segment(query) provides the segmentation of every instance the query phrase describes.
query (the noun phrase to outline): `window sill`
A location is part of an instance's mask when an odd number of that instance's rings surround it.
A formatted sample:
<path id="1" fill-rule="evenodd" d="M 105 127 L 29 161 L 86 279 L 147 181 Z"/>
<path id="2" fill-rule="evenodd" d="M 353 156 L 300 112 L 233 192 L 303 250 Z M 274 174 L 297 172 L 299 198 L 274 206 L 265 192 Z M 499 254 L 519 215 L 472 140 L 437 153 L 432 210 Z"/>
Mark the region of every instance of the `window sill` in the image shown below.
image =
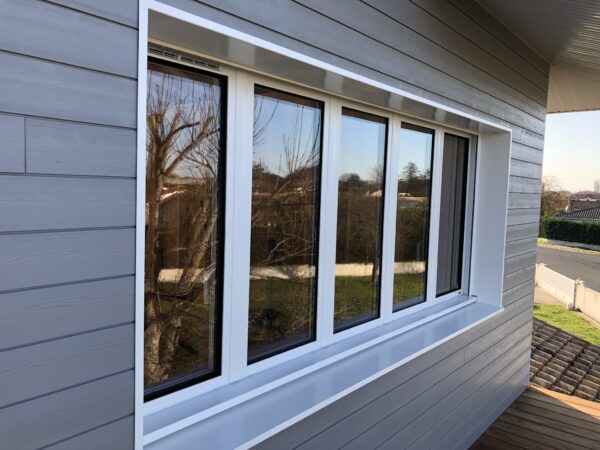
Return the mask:
<path id="1" fill-rule="evenodd" d="M 145 415 L 144 420 L 144 445 L 148 445 L 193 425 L 194 437 L 210 448 L 250 447 L 306 417 L 439 345 L 499 313 L 503 308 L 481 302 L 472 297 L 461 296 L 441 302 L 402 316 L 383 325 L 321 348 L 315 351 L 230 384 Z"/>

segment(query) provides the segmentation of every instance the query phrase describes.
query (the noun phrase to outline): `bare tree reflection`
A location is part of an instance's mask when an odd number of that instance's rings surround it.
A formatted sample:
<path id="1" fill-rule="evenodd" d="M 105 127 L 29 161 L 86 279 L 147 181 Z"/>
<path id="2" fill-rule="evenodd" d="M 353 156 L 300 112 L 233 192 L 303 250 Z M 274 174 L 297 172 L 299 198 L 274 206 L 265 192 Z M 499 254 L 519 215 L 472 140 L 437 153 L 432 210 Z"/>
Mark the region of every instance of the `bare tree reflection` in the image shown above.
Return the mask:
<path id="1" fill-rule="evenodd" d="M 218 179 L 221 147 L 220 124 L 220 88 L 212 78 L 189 79 L 160 67 L 150 67 L 148 77 L 147 122 L 145 316 L 145 384 L 149 385 L 195 369 L 210 368 L 212 354 L 211 335 L 215 319 L 215 273 L 218 256 L 218 239 L 217 226 L 220 196 Z M 186 321 L 200 326 L 183 326 Z"/>
<path id="2" fill-rule="evenodd" d="M 320 166 L 321 132 L 320 110 L 302 103 L 293 103 L 285 93 L 281 98 L 269 92 L 265 95 L 256 94 L 255 99 L 254 132 L 254 157 L 252 193 L 250 295 L 249 328 L 249 352 L 259 352 L 261 348 L 311 331 L 314 314 L 313 308 L 314 292 L 314 270 L 316 254 L 316 218 L 318 206 L 318 186 Z"/>

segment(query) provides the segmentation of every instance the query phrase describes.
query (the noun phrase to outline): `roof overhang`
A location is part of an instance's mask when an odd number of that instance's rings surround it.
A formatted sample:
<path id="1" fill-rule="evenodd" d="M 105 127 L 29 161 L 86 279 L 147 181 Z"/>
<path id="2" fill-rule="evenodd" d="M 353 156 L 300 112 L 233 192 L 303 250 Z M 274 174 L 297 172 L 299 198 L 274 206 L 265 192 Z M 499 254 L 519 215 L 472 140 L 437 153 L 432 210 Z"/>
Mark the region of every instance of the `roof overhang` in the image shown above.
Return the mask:
<path id="1" fill-rule="evenodd" d="M 476 0 L 485 8 L 542 57 L 550 65 L 550 73 L 547 109 L 547 113 L 594 110 L 600 109 L 600 1 L 579 0 Z"/>

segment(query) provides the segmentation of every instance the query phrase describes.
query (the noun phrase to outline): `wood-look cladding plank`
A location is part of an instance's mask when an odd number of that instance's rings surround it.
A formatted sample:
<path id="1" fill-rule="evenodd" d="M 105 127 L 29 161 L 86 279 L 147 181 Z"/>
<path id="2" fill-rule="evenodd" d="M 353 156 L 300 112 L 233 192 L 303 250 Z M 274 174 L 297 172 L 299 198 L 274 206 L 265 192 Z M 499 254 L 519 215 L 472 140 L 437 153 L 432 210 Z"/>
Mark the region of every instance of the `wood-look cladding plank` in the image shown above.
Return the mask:
<path id="1" fill-rule="evenodd" d="M 535 251 L 537 247 L 537 237 L 531 236 L 522 239 L 513 241 L 506 244 L 505 251 L 505 258 L 510 258 L 521 254 Z"/>
<path id="2" fill-rule="evenodd" d="M 506 291 L 528 281 L 534 280 L 535 272 L 535 266 L 534 265 L 509 274 L 505 274 L 504 279 L 504 291 Z"/>
<path id="3" fill-rule="evenodd" d="M 537 180 L 541 179 L 542 173 L 542 165 L 529 162 L 511 159 L 510 164 L 510 176 L 516 176 L 530 178 Z"/>
<path id="4" fill-rule="evenodd" d="M 130 79 L 46 61 L 30 57 L 0 52 L 0 85 L 11 88 L 0 89 L 0 109 L 5 112 L 63 119 L 132 128 L 136 127 L 136 114 L 137 82 Z"/>
<path id="5" fill-rule="evenodd" d="M 328 429 L 347 416 L 350 412 L 358 410 L 372 401 L 385 395 L 386 393 L 410 379 L 421 374 L 444 359 L 458 352 L 466 356 L 474 357 L 487 346 L 491 346 L 500 335 L 504 336 L 510 324 L 524 314 L 531 318 L 531 310 L 528 300 L 516 302 L 506 308 L 503 313 L 420 356 L 412 362 L 399 368 L 393 372 L 341 399 L 260 444 L 259 448 L 275 449 L 285 447 L 292 447 L 302 444 L 310 437 Z"/>
<path id="6" fill-rule="evenodd" d="M 137 78 L 137 30 L 53 4 L 28 0 L 0 0 L 0 19 L 3 25 L 0 29 L 0 49 L 16 53 L 33 56 L 134 78 Z"/>
<path id="7" fill-rule="evenodd" d="M 27 160 L 27 173 L 87 175 L 135 177 L 136 173 L 136 134 L 134 130 L 83 124 L 53 120 L 43 120 L 30 118 L 26 120 Z"/>
<path id="8" fill-rule="evenodd" d="M 514 49 L 519 49 L 519 53 L 534 67 L 543 74 L 549 74 L 550 64 L 542 57 L 507 28 L 502 24 L 478 3 L 467 0 L 447 0 L 459 9 L 474 22 L 479 24 L 485 30 L 494 36 L 499 40 L 505 43 L 507 47 Z"/>
<path id="9" fill-rule="evenodd" d="M 465 447 L 469 447 L 495 422 L 496 418 L 502 414 L 523 392 L 527 387 L 529 380 L 528 372 L 529 364 L 521 370 L 522 371 L 519 376 L 521 380 L 521 384 L 514 384 L 514 389 L 509 391 L 505 391 L 494 401 L 490 402 L 492 406 L 486 410 L 481 411 L 480 416 L 470 415 L 468 419 L 470 422 L 463 421 L 459 428 L 463 435 Z M 523 440 L 522 443 L 526 448 L 530 449 Z"/>
<path id="10" fill-rule="evenodd" d="M 444 32 L 446 27 L 432 18 L 407 0 L 395 1 L 391 12 L 389 5 L 385 8 L 386 15 L 358 0 L 332 0 L 325 2 L 317 0 L 295 0 L 296 2 L 307 6 L 319 13 L 331 18 L 429 66 L 457 80 L 461 80 L 474 88 L 487 93 L 543 120 L 545 115 L 546 92 L 521 77 L 517 80 L 513 79 L 516 74 L 503 65 L 496 64 L 495 73 L 521 88 L 520 90 L 483 70 L 467 61 L 461 59 L 446 49 L 450 42 L 461 37 L 456 35 L 444 37 L 442 41 L 424 38 L 429 27 Z M 463 52 L 467 52 L 468 41 L 457 43 Z M 489 62 L 479 54 L 478 66 Z M 421 33 L 416 33 L 413 29 L 418 29 Z M 519 84 L 526 83 L 526 87 Z"/>
<path id="11" fill-rule="evenodd" d="M 0 291 L 16 290 L 37 286 L 42 286 L 133 274 L 135 265 L 135 229 L 115 229 L 46 233 L 18 234 L 0 236 L 0 273 L 4 274 L 0 280 Z"/>
<path id="12" fill-rule="evenodd" d="M 134 407 L 134 374 L 132 370 L 11 406 L 0 410 L 0 434 L 2 438 L 2 445 L 9 449 L 28 449 L 39 448 L 50 445 L 132 414 Z"/>
<path id="13" fill-rule="evenodd" d="M 539 208 L 532 208 L 530 209 L 509 209 L 507 213 L 507 224 L 508 226 L 524 224 L 530 224 L 535 222 L 539 222 L 540 211 Z"/>
<path id="14" fill-rule="evenodd" d="M 453 416 L 461 416 L 455 412 L 463 409 L 463 403 L 471 400 L 477 396 L 491 384 L 505 382 L 520 367 L 526 364 L 529 358 L 528 345 L 518 345 L 502 354 L 498 354 L 496 360 L 486 361 L 486 365 L 479 368 L 478 372 L 466 379 L 465 383 L 455 382 L 459 384 L 446 395 L 439 393 L 435 399 L 435 406 L 426 411 L 414 420 L 409 422 L 408 427 L 400 418 L 394 417 L 378 426 L 378 431 L 381 436 L 394 436 L 383 444 L 382 448 L 388 449 L 393 448 L 402 442 L 404 446 L 416 448 L 427 448 L 413 442 L 424 437 L 428 440 L 427 446 L 444 440 L 442 432 L 435 430 L 439 425 Z M 377 434 L 369 433 L 370 439 L 377 439 Z M 413 418 L 414 414 L 409 414 L 409 421 Z M 415 404 L 414 409 L 420 410 L 419 406 Z M 429 433 L 436 433 L 431 437 Z M 453 444 L 457 441 L 451 441 Z"/>
<path id="15" fill-rule="evenodd" d="M 0 294 L 0 350 L 34 343 L 134 321 L 134 276 L 99 281 Z"/>
<path id="16" fill-rule="evenodd" d="M 25 131 L 24 118 L 10 115 L 0 114 L 0 172 L 21 173 L 25 172 Z"/>
<path id="17" fill-rule="evenodd" d="M 133 368 L 134 362 L 134 324 L 120 326 L 50 341 L 6 351 L 0 353 L 0 377 L 3 381 L 3 388 L 0 392 L 0 408 L 19 402 L 54 392 Z"/>
<path id="18" fill-rule="evenodd" d="M 512 329 L 473 359 L 468 360 L 461 354 L 444 360 L 420 375 L 395 388 L 355 413 L 339 422 L 333 427 L 302 445 L 299 449 L 318 448 L 341 448 L 350 449 L 375 448 L 382 444 L 391 435 L 401 430 L 430 408 L 437 409 L 439 404 L 466 380 L 470 379 L 478 374 L 488 365 L 495 362 L 497 367 L 503 368 L 516 355 L 523 352 L 523 348 L 518 345 L 518 338 L 531 330 L 526 319 L 517 329 Z M 441 411 L 445 411 L 448 406 L 440 405 Z M 475 380 L 471 380 L 471 386 L 475 389 Z M 490 375 L 494 373 L 492 368 Z"/>
<path id="19" fill-rule="evenodd" d="M 524 269 L 536 263 L 536 252 L 534 251 L 532 252 L 525 253 L 506 259 L 504 265 L 504 269 L 506 274 L 512 273 L 518 270 Z"/>
<path id="20" fill-rule="evenodd" d="M 48 447 L 44 450 L 131 450 L 134 446 L 134 416 L 132 415 L 95 429 Z"/>
<path id="21" fill-rule="evenodd" d="M 250 0 L 243 2 L 204 0 L 203 3 L 227 14 L 218 15 L 219 20 L 224 20 L 231 26 L 243 29 L 272 41 L 280 42 L 282 36 L 296 41 L 290 43 L 291 48 L 321 59 L 324 53 L 330 56 L 325 59 L 332 63 L 362 74 L 368 69 L 375 71 L 377 79 L 389 78 L 383 82 L 395 85 L 414 93 L 465 110 L 465 106 L 473 109 L 476 115 L 487 115 L 526 128 L 543 136 L 544 128 L 543 120 L 482 93 L 476 93 L 473 88 L 449 77 L 418 61 L 373 40 L 333 20 L 327 18 L 291 1 L 279 2 L 266 9 L 260 0 Z M 202 15 L 205 11 L 198 8 L 197 2 L 182 0 L 167 0 L 168 4 Z M 293 16 L 297 20 L 284 20 Z M 374 78 L 372 73 L 366 75 Z M 357 63 L 361 68 L 354 67 Z"/>
<path id="22" fill-rule="evenodd" d="M 507 381 L 499 386 L 495 383 L 491 383 L 485 391 L 493 391 L 486 397 L 485 401 L 472 401 L 465 408 L 465 417 L 449 417 L 453 424 L 458 420 L 462 421 L 447 433 L 448 442 L 453 442 L 451 450 L 467 448 L 494 422 L 496 418 L 514 402 L 522 393 L 527 387 L 529 380 L 528 374 L 529 365 L 528 361 L 523 366 L 511 375 Z M 441 439 L 433 449 L 440 450 L 447 450 L 447 445 L 446 447 L 439 445 L 445 440 Z"/>
<path id="23" fill-rule="evenodd" d="M 526 238 L 537 238 L 539 231 L 539 224 L 534 222 L 534 223 L 507 226 L 506 240 L 508 244 L 513 241 L 520 240 Z"/>
<path id="24" fill-rule="evenodd" d="M 135 180 L 122 179 L 75 178 L 40 176 L 22 176 L 0 175 L 0 209 L 3 213 L 0 223 L 0 232 L 104 227 L 135 226 Z"/>
<path id="25" fill-rule="evenodd" d="M 534 163 L 538 164 L 542 164 L 543 160 L 543 152 L 540 148 L 532 147 L 518 143 L 513 142 L 511 150 L 511 158 Z"/>
<path id="26" fill-rule="evenodd" d="M 504 40 L 493 35 L 489 29 L 484 27 L 477 21 L 473 20 L 449 2 L 434 0 L 411 0 L 416 4 L 455 31 L 463 36 L 471 42 L 487 52 L 493 57 L 504 63 L 547 92 L 549 68 L 547 63 L 545 73 L 532 65 L 526 53 L 530 52 L 529 48 L 525 49 L 509 47 Z"/>
<path id="27" fill-rule="evenodd" d="M 541 194 L 541 180 L 539 179 L 515 176 L 511 176 L 509 182 L 509 192 L 530 193 Z"/>
<path id="28" fill-rule="evenodd" d="M 100 17 L 127 25 L 135 28 L 138 24 L 138 0 L 103 0 L 100 2 L 96 0 L 46 0 L 53 3 L 71 8 Z"/>
<path id="29" fill-rule="evenodd" d="M 535 83 L 515 70 L 513 66 L 506 64 L 493 56 L 452 28 L 420 7 L 417 3 L 407 0 L 367 0 L 363 1 L 380 12 L 392 18 L 445 50 L 446 54 L 442 53 L 441 57 L 449 63 L 449 69 L 454 65 L 458 70 L 453 70 L 449 73 L 459 78 L 463 77 L 465 72 L 474 71 L 471 76 L 479 83 L 487 81 L 495 85 L 509 87 L 511 91 L 515 90 L 540 105 L 545 106 L 547 98 L 547 78 L 544 86 L 543 76 L 539 72 L 535 72 L 535 78 L 540 84 Z M 426 44 L 419 42 L 420 49 L 419 53 L 433 55 Z M 481 86 L 484 91 L 487 87 L 487 82 Z"/>
<path id="30" fill-rule="evenodd" d="M 506 307 L 516 302 L 526 299 L 532 306 L 533 304 L 534 292 L 535 284 L 533 279 L 532 279 L 504 291 L 502 297 L 503 307 Z"/>
<path id="31" fill-rule="evenodd" d="M 508 204 L 510 209 L 526 209 L 539 208 L 541 203 L 541 195 L 538 193 L 527 193 L 510 191 L 508 198 Z"/>

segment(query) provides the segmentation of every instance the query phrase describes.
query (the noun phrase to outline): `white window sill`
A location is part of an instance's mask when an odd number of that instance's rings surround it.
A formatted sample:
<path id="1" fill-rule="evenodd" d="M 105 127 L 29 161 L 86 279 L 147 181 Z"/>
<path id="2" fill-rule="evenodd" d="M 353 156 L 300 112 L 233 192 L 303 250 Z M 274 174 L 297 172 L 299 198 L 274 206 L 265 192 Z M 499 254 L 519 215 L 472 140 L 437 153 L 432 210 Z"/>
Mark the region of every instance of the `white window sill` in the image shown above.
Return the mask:
<path id="1" fill-rule="evenodd" d="M 502 308 L 464 296 L 435 303 L 431 306 L 402 316 L 381 326 L 353 336 L 235 382 L 146 415 L 144 419 L 144 446 L 153 443 L 193 425 L 195 438 L 208 448 L 247 448 L 286 428 L 365 385 L 499 313 Z"/>

